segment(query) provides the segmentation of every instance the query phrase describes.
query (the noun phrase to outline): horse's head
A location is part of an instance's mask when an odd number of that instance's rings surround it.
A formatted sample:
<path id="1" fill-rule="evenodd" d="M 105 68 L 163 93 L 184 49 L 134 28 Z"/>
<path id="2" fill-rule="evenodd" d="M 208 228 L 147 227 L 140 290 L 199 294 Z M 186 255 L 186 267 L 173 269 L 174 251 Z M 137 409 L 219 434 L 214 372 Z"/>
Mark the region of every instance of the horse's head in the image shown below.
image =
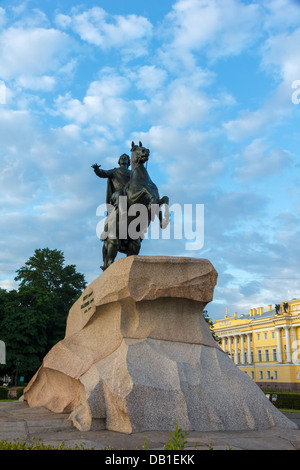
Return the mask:
<path id="1" fill-rule="evenodd" d="M 133 167 L 139 164 L 143 164 L 148 160 L 150 152 L 148 148 L 143 147 L 142 143 L 140 141 L 138 146 L 133 142 L 132 141 L 131 154 L 131 161 L 132 167 Z"/>

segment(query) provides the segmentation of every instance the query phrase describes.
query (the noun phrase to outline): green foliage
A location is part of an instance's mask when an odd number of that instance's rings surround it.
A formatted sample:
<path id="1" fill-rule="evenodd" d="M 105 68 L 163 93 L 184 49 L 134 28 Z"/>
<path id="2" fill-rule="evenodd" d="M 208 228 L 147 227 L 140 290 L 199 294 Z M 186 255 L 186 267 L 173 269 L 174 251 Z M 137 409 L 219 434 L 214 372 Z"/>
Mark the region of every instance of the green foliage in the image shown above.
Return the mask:
<path id="1" fill-rule="evenodd" d="M 185 429 L 185 431 L 178 427 L 178 423 L 176 420 L 176 425 L 174 433 L 169 432 L 169 438 L 168 443 L 164 446 L 164 450 L 182 450 L 187 443 L 188 442 L 184 439 L 187 437 L 188 433 Z"/>
<path id="2" fill-rule="evenodd" d="M 208 313 L 207 310 L 203 310 L 203 315 L 205 320 L 208 324 L 210 328 L 211 333 L 215 341 L 218 343 L 220 342 L 220 338 L 218 337 L 214 331 L 214 324 L 212 320 L 208 317 Z"/>
<path id="3" fill-rule="evenodd" d="M 0 441 L 0 450 L 58 450 L 94 450 L 94 448 L 86 448 L 85 444 L 83 443 L 79 445 L 77 444 L 73 447 L 69 447 L 65 445 L 64 441 L 57 446 L 49 445 L 44 444 L 40 439 L 36 440 L 28 440 L 30 441 L 24 439 L 20 440 L 16 439 L 12 442 L 8 442 L 10 441 L 4 440 Z"/>
<path id="4" fill-rule="evenodd" d="M 11 400 L 13 399 L 17 400 L 21 397 L 23 393 L 24 387 L 8 387 L 0 386 L 0 400 Z"/>
<path id="5" fill-rule="evenodd" d="M 86 285 L 83 275 L 76 272 L 76 267 L 72 265 L 64 266 L 64 254 L 60 251 L 46 248 L 36 250 L 23 267 L 17 270 L 15 280 L 20 282 L 18 291 L 7 292 L 0 288 L 0 325 L 1 339 L 6 345 L 6 366 L 0 364 L 0 375 L 7 373 L 13 377 L 16 370 L 16 364 L 19 363 L 19 374 L 31 376 L 40 367 L 42 359 L 53 346 L 64 337 L 67 317 L 69 310 Z"/>
<path id="6" fill-rule="evenodd" d="M 276 394 L 277 398 L 274 404 L 277 408 L 281 409 L 300 410 L 300 393 L 294 392 L 289 392 L 271 391 L 265 390 L 264 392 L 271 395 L 269 399 L 272 401 L 272 396 Z"/>

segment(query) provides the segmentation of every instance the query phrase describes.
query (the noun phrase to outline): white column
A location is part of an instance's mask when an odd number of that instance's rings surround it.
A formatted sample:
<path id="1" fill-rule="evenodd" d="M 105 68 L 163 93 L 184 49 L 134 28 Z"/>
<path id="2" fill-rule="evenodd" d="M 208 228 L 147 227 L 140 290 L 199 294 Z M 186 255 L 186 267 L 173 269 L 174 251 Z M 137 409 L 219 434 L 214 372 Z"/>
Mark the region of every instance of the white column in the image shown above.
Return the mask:
<path id="1" fill-rule="evenodd" d="M 277 359 L 278 363 L 282 363 L 282 354 L 281 345 L 280 332 L 280 328 L 282 327 L 276 327 L 277 339 Z"/>
<path id="2" fill-rule="evenodd" d="M 245 364 L 245 358 L 244 343 L 244 335 L 242 334 L 240 335 L 241 343 L 241 364 Z"/>
<path id="3" fill-rule="evenodd" d="M 251 333 L 247 333 L 247 343 L 248 359 L 248 364 L 251 364 L 252 360 L 251 362 Z"/>
<path id="4" fill-rule="evenodd" d="M 235 364 L 238 364 L 238 345 L 237 341 L 238 335 L 234 335 L 235 352 Z"/>
<path id="5" fill-rule="evenodd" d="M 226 347 L 226 338 L 224 335 L 222 338 L 222 348 L 225 353 Z"/>
<path id="6" fill-rule="evenodd" d="M 229 351 L 229 355 L 231 359 L 232 357 L 232 337 L 230 336 L 228 336 L 228 341 Z"/>
<path id="7" fill-rule="evenodd" d="M 285 326 L 284 328 L 285 332 L 286 344 L 286 348 L 287 362 L 290 363 L 291 361 L 291 352 L 290 343 L 289 330 L 290 326 Z"/>
<path id="8" fill-rule="evenodd" d="M 296 327 L 294 326 L 292 326 L 292 352 L 291 350 L 292 356 L 292 362 L 294 362 L 294 354 L 297 350 L 297 344 L 296 331 Z"/>

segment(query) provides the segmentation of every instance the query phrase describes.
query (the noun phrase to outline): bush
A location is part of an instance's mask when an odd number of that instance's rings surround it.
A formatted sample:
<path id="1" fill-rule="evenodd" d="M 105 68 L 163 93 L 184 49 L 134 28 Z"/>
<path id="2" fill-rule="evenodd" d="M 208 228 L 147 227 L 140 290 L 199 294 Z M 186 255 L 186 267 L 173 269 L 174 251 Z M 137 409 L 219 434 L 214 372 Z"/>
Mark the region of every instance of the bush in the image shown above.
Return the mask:
<path id="1" fill-rule="evenodd" d="M 284 392 L 277 392 L 265 391 L 265 393 L 270 394 L 270 398 L 269 398 L 274 404 L 277 408 L 284 409 L 296 410 L 300 410 L 300 393 Z M 277 395 L 277 398 L 275 402 L 272 401 L 272 398 L 275 398 L 275 395 Z"/>
<path id="2" fill-rule="evenodd" d="M 14 400 L 18 400 L 22 395 L 25 387 L 8 387 L 0 386 L 0 400 L 7 400 L 9 399 Z"/>

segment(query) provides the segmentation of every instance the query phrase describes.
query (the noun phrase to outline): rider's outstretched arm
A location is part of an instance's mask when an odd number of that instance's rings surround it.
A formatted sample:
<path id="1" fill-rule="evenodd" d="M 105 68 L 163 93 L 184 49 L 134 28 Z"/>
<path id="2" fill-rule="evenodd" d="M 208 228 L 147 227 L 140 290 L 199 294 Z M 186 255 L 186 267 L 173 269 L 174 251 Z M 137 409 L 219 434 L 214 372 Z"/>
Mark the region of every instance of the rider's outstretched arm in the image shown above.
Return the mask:
<path id="1" fill-rule="evenodd" d="M 113 170 L 105 170 L 101 169 L 99 165 L 95 164 L 91 166 L 93 168 L 95 173 L 98 177 L 105 178 L 112 178 L 113 176 Z"/>

